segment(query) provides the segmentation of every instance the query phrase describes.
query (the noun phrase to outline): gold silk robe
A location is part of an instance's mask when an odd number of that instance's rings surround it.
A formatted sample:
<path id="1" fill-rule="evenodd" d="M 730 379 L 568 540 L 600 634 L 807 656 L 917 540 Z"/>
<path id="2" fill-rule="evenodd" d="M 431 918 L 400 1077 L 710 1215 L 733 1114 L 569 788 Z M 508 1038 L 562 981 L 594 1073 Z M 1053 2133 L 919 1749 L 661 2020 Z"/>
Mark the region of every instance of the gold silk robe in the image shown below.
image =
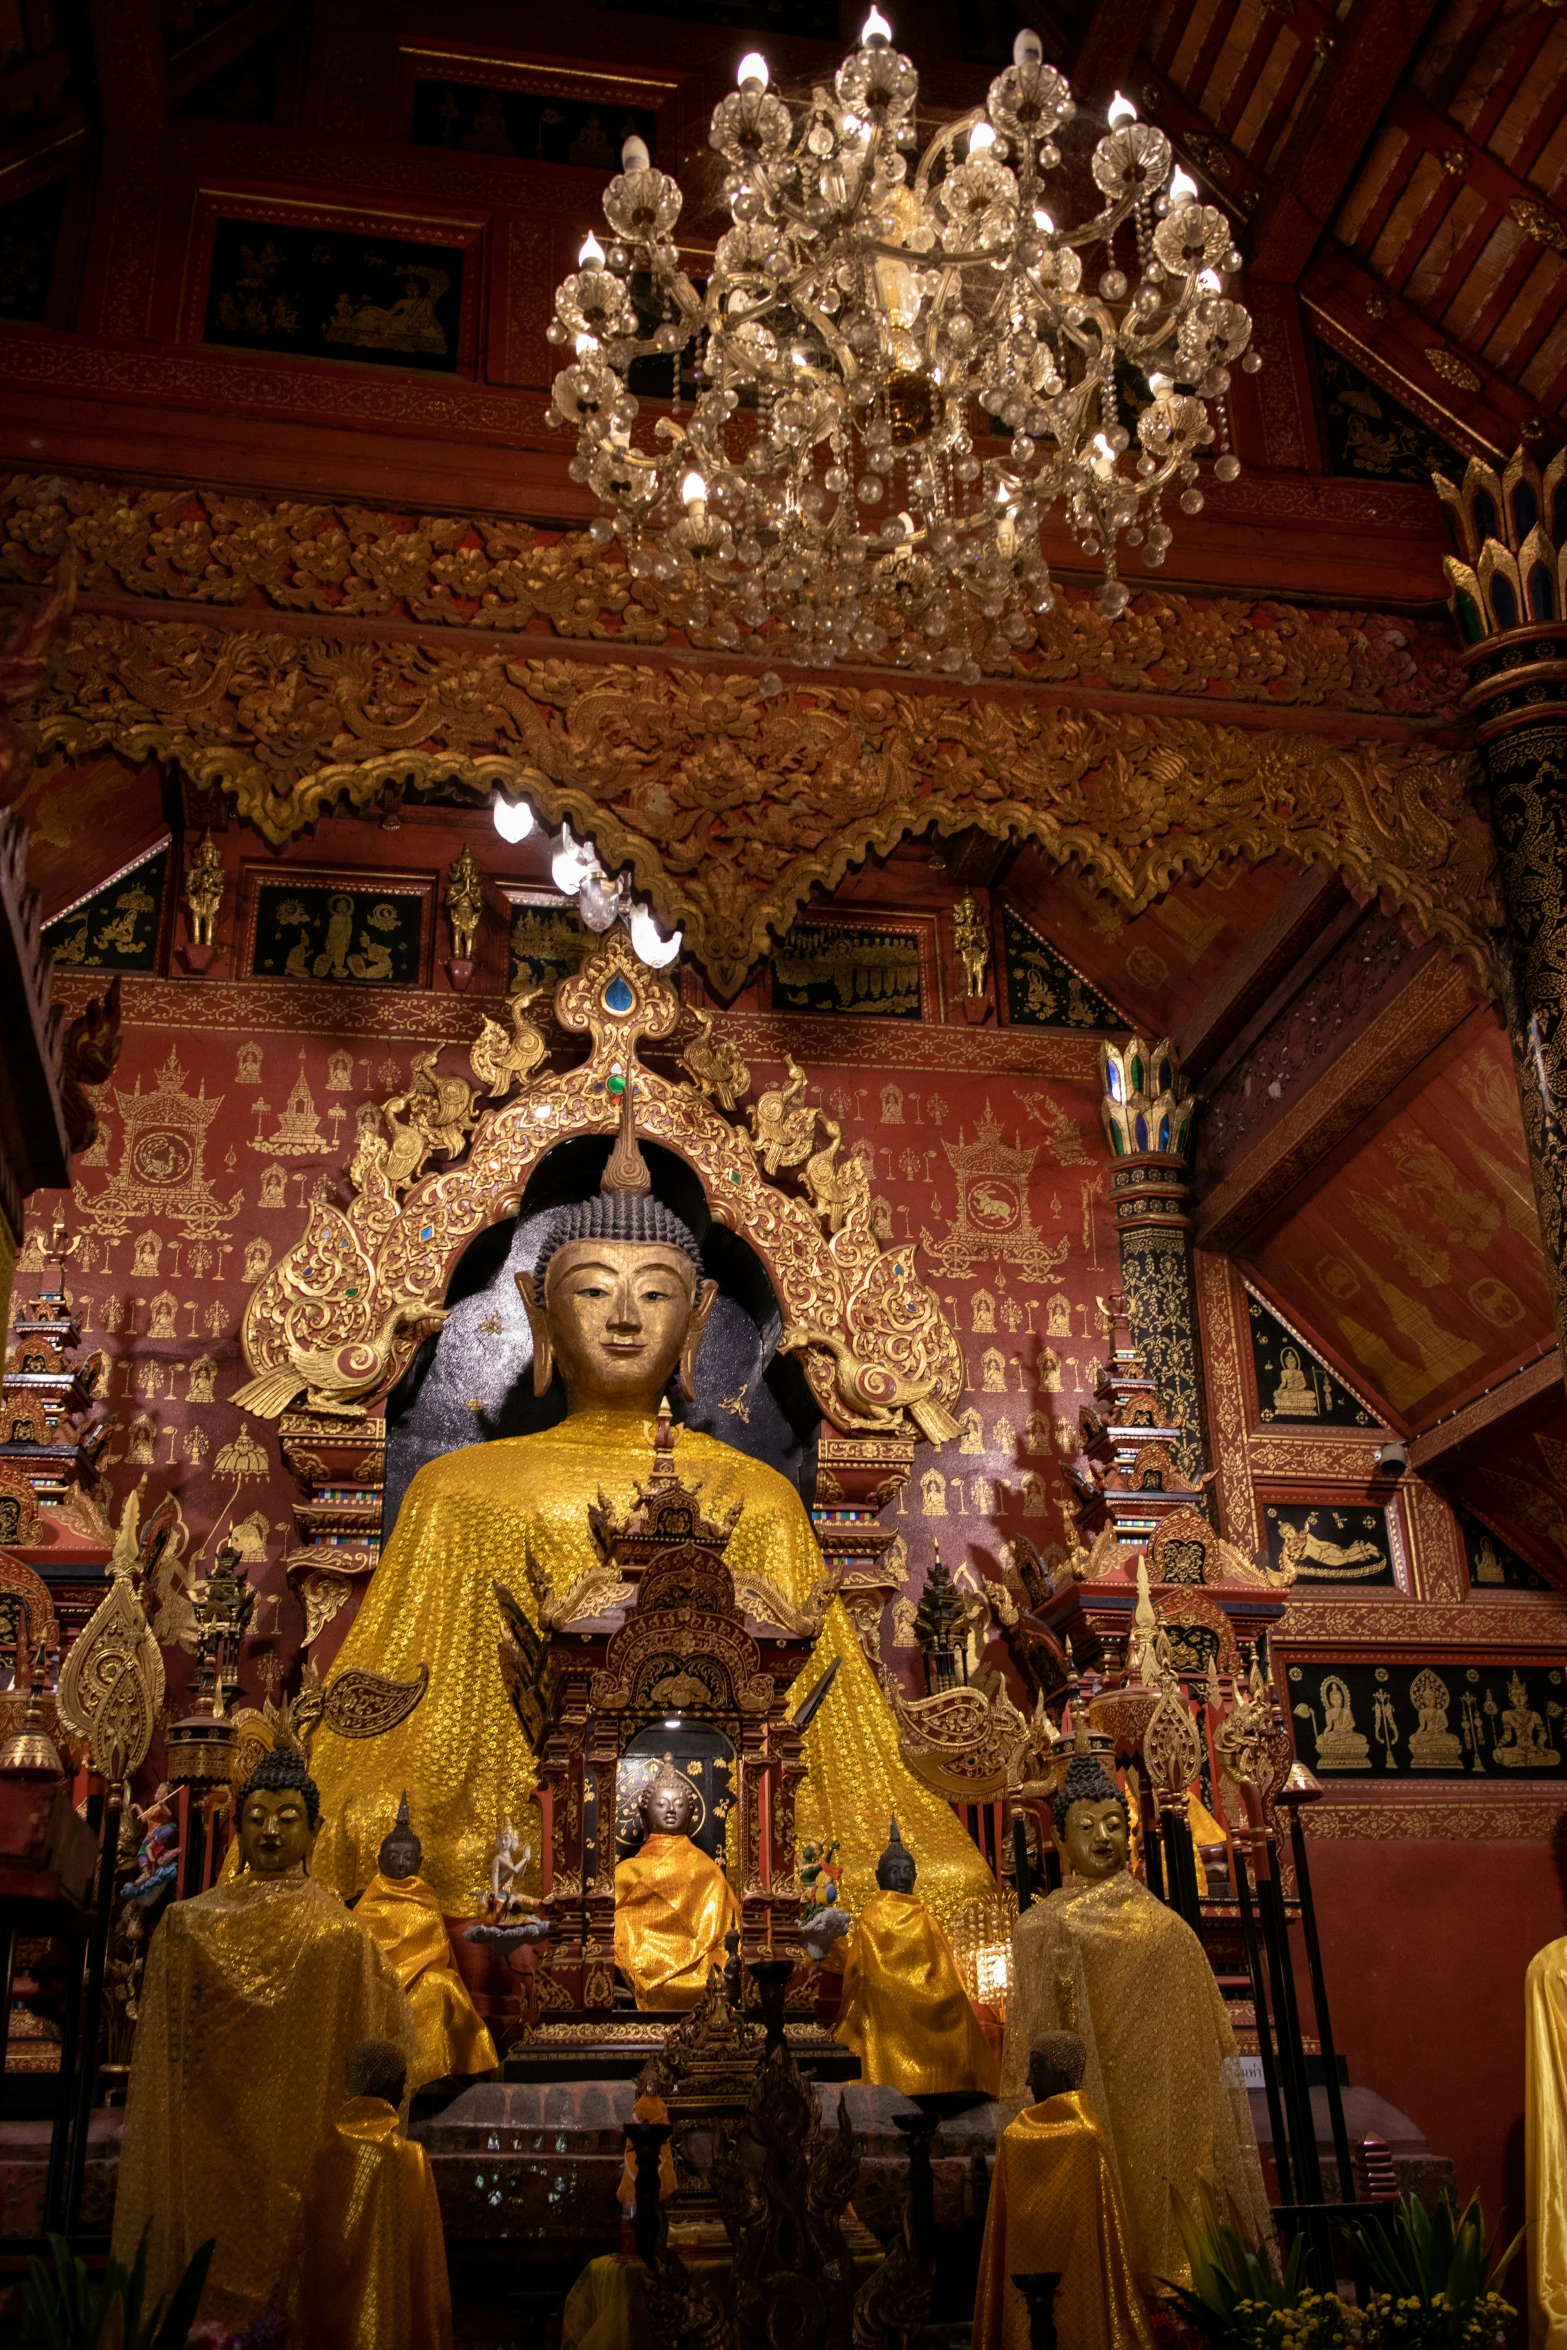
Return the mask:
<path id="1" fill-rule="evenodd" d="M 128 2268 L 148 2220 L 147 2307 L 170 2293 L 199 2245 L 217 2238 L 201 2312 L 240 2332 L 262 2311 L 283 2306 L 285 2274 L 311 2165 L 333 2114 L 344 2100 L 346 2054 L 364 2037 L 389 2038 L 415 2053 L 415 2032 L 407 2001 L 373 1935 L 324 1886 L 300 1872 L 276 1880 L 243 1875 L 166 1910 L 149 1946 L 130 2080 L 114 2219 L 114 2255 Z"/>
<path id="2" fill-rule="evenodd" d="M 686 1835 L 648 1834 L 639 1850 L 617 1866 L 615 1874 L 615 1961 L 641 2009 L 696 2007 L 706 1990 L 710 1965 L 725 1963 L 724 1935 L 741 1924 L 739 1903 L 720 1867 Z"/>
<path id="3" fill-rule="evenodd" d="M 1530 2350 L 1567 2350 L 1567 1937 L 1548 1944 L 1531 1961 L 1525 1977 L 1525 2166 Z"/>
<path id="4" fill-rule="evenodd" d="M 1124 2209 L 1134 2270 L 1144 2296 L 1153 2296 L 1162 2280 L 1187 2285 L 1191 2275 L 1177 2225 L 1176 2196 L 1195 2211 L 1205 2182 L 1222 2208 L 1233 2203 L 1241 2230 L 1258 2243 L 1270 2242 L 1271 2224 L 1247 2095 L 1228 2017 L 1203 1947 L 1185 1921 L 1126 1872 L 1102 1881 L 1070 1876 L 1063 1887 L 1022 1914 L 1015 1931 L 1003 2074 L 1004 2092 L 1026 2088 L 1029 2049 L 1042 2032 L 1058 2028 L 1080 2034 L 1088 2050 L 1082 2092 L 1105 2134 Z"/>
<path id="5" fill-rule="evenodd" d="M 291 2281 L 291 2343 L 299 2350 L 452 2350 L 452 2313 L 442 2224 L 433 2177 L 423 2147 L 404 2138 L 395 2108 L 379 2098 L 350 2098 L 339 2107 L 311 2169 Z"/>
<path id="6" fill-rule="evenodd" d="M 1129 2258 L 1125 2220 L 1104 2137 L 1080 2093 L 1063 2093 L 1022 2111 L 1003 2133 L 993 2173 L 974 2309 L 972 2350 L 1032 2350 L 1028 2305 L 1011 2280 L 1016 2274 L 1059 2273 L 1054 2309 L 1059 2340 L 1077 2350 L 1153 2350 L 1151 2331 Z"/>
<path id="7" fill-rule="evenodd" d="M 377 1873 L 370 1881 L 354 1911 L 375 1937 L 408 1997 L 418 2035 L 419 2053 L 408 2082 L 410 2092 L 445 2076 L 492 2071 L 499 2061 L 492 2036 L 478 2013 L 456 1967 L 444 1918 L 434 1891 L 420 1876 L 394 1880 Z"/>
<path id="8" fill-rule="evenodd" d="M 863 2081 L 909 2094 L 970 2089 L 997 2095 L 1000 2067 L 964 1988 L 946 1934 L 918 1896 L 880 1890 L 864 1906 L 851 1932 L 833 1948 L 843 1950 L 844 1988 L 834 2035 L 860 2058 Z"/>
<path id="9" fill-rule="evenodd" d="M 498 1830 L 509 1822 L 527 1837 L 536 1772 L 501 1682 L 497 1653 L 501 1622 L 491 1583 L 500 1578 L 530 1611 L 534 1602 L 523 1564 L 525 1546 L 558 1597 L 598 1560 L 586 1513 L 602 1492 L 616 1512 L 628 1510 L 652 1471 L 654 1421 L 593 1409 L 543 1433 L 464 1448 L 426 1465 L 409 1486 L 393 1533 L 340 1654 L 340 1667 L 362 1666 L 407 1679 L 426 1661 L 432 1678 L 425 1700 L 398 1729 L 370 1741 L 346 1741 L 323 1729 L 311 1757 L 325 1819 L 312 1867 L 345 1895 L 367 1882 L 404 1789 L 423 1838 L 426 1876 L 448 1917 L 476 1913 Z M 893 1718 L 841 1601 L 834 1600 L 794 1699 L 802 1700 L 835 1656 L 840 1672 L 803 1742 L 810 1775 L 797 1795 L 797 1834 L 840 1839 L 845 1901 L 855 1908 L 872 1897 L 889 1815 L 895 1809 L 934 1914 L 949 1921 L 968 1900 L 999 1907 L 991 1872 L 948 1806 L 906 1768 Z M 765 1573 L 798 1605 L 822 1576 L 822 1559 L 798 1491 L 772 1468 L 697 1430 L 680 1429 L 674 1459 L 683 1476 L 700 1478 L 704 1509 L 721 1517 L 736 1499 L 745 1505 L 726 1554 L 732 1566 Z"/>

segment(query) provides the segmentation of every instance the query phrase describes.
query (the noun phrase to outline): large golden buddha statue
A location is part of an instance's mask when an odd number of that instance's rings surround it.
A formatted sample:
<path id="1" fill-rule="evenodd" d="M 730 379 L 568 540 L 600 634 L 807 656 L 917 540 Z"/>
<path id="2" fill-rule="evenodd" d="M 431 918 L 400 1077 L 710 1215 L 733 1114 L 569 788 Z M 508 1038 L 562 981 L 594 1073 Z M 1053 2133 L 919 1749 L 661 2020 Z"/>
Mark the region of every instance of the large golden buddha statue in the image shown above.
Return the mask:
<path id="1" fill-rule="evenodd" d="M 516 1276 L 533 1331 L 535 1393 L 562 1381 L 568 1416 L 549 1431 L 465 1448 L 428 1463 L 414 1479 L 339 1662 L 408 1678 L 427 1661 L 430 1692 L 414 1716 L 367 1748 L 323 1734 L 315 1763 L 329 1817 L 315 1865 L 328 1882 L 353 1893 L 372 1875 L 386 1818 L 406 1788 L 424 1830 L 427 1875 L 449 1916 L 474 1911 L 498 1830 L 520 1817 L 536 1777 L 504 1688 L 497 1658 L 496 1577 L 515 1581 L 532 1611 L 542 1590 L 558 1601 L 600 1564 L 589 1519 L 595 1504 L 624 1516 L 645 1481 L 659 1405 L 676 1373 L 686 1398 L 715 1292 L 690 1229 L 655 1198 L 633 1133 L 627 1092 L 619 1139 L 599 1195 L 557 1212 L 532 1271 Z M 946 1803 L 912 1776 L 901 1756 L 895 1722 L 840 1599 L 828 1605 L 809 1673 L 812 1686 L 834 1658 L 839 1672 L 804 1738 L 809 1776 L 798 1797 L 798 1832 L 839 1838 L 848 1900 L 855 1908 L 874 1895 L 881 1825 L 894 1808 L 918 1838 L 931 1910 L 949 1919 L 966 1900 L 993 1901 L 991 1873 Z M 773 1468 L 694 1428 L 680 1430 L 678 1465 L 713 1517 L 741 1507 L 725 1556 L 735 1575 L 769 1579 L 798 1608 L 819 1584 L 823 1562 L 797 1489 Z"/>

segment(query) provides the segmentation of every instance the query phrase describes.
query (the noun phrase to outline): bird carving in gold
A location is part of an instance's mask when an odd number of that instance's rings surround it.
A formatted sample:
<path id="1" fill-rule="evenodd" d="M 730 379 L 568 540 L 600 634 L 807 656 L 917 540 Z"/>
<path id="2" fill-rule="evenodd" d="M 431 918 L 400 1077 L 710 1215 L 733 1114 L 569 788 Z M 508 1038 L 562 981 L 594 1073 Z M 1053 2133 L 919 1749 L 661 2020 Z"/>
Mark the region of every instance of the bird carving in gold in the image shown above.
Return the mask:
<path id="1" fill-rule="evenodd" d="M 827 1216 L 831 1233 L 837 1233 L 849 1217 L 860 1212 L 868 1217 L 870 1202 L 869 1176 L 864 1162 L 857 1154 L 839 1162 L 842 1129 L 836 1121 L 823 1117 L 829 1139 L 825 1147 L 806 1160 L 803 1178 L 816 1211 Z"/>
<path id="2" fill-rule="evenodd" d="M 365 1402 L 377 1393 L 387 1377 L 398 1336 L 412 1325 L 437 1330 L 446 1320 L 446 1310 L 404 1300 L 392 1308 L 374 1335 L 336 1348 L 296 1349 L 288 1364 L 263 1372 L 235 1392 L 232 1402 L 257 1416 L 276 1419 L 303 1391 L 306 1409 L 347 1418 L 363 1418 Z"/>
<path id="3" fill-rule="evenodd" d="M 763 1092 L 750 1113 L 751 1130 L 759 1158 L 769 1176 L 803 1161 L 810 1149 L 816 1122 L 816 1111 L 804 1102 L 807 1076 L 790 1057 L 786 1062 L 787 1077 L 783 1087 Z"/>
<path id="4" fill-rule="evenodd" d="M 544 991 L 536 990 L 509 998 L 510 1038 L 496 1020 L 486 1017 L 470 1051 L 470 1068 L 491 1099 L 500 1099 L 515 1085 L 524 1084 L 545 1056 L 546 1048 L 542 1035 L 523 1015 Z"/>
<path id="5" fill-rule="evenodd" d="M 712 1015 L 696 1008 L 691 1012 L 700 1032 L 682 1054 L 680 1065 L 689 1073 L 703 1092 L 724 1110 L 732 1110 L 751 1085 L 751 1070 L 732 1040 L 715 1035 Z"/>

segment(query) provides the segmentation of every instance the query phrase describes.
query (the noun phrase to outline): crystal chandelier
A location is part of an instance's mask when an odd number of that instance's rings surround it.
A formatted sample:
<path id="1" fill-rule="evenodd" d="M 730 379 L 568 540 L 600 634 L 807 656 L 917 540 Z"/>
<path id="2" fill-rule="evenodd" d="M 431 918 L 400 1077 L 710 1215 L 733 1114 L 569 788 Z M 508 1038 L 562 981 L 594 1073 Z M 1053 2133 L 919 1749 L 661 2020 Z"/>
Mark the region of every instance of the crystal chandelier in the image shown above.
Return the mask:
<path id="1" fill-rule="evenodd" d="M 1114 619 L 1130 599 L 1117 565 L 1123 543 L 1157 567 L 1173 539 L 1163 502 L 1200 512 L 1199 452 L 1214 448 L 1217 479 L 1236 477 L 1226 404 L 1232 362 L 1256 370 L 1248 312 L 1225 291 L 1241 265 L 1228 220 L 1173 163 L 1169 140 L 1118 94 L 1096 141 L 1034 33 L 1023 32 L 983 106 L 944 126 L 914 160 L 917 74 L 875 9 L 832 83 L 791 104 L 770 89 L 766 60 L 752 52 L 710 123 L 732 226 L 720 238 L 704 292 L 686 271 L 673 238 L 683 193 L 633 136 L 603 197 L 610 244 L 589 235 L 546 331 L 576 356 L 555 378 L 549 421 L 578 428 L 571 473 L 600 499 L 593 541 L 623 540 L 630 575 L 662 588 L 672 616 L 729 650 L 767 630 L 766 649 L 808 665 L 875 657 L 977 680 L 981 665 L 1027 649 L 1054 598 L 1039 525 L 1057 504 L 1087 557 L 1103 559 L 1100 609 Z M 674 398 L 648 430 L 629 382 L 637 361 L 669 365 Z M 1085 219 L 1058 227 L 1059 188 Z"/>

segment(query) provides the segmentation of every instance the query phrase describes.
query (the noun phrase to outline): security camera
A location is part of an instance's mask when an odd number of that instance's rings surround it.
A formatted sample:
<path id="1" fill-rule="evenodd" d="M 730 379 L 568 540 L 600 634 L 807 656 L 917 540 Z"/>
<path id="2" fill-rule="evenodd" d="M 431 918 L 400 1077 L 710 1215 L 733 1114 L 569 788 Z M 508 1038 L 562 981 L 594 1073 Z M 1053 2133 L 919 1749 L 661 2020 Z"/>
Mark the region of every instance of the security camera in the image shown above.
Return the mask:
<path id="1" fill-rule="evenodd" d="M 1409 1465 L 1408 1446 L 1400 1440 L 1390 1440 L 1378 1446 L 1373 1461 L 1373 1475 L 1380 1480 L 1396 1481 L 1404 1475 Z"/>

